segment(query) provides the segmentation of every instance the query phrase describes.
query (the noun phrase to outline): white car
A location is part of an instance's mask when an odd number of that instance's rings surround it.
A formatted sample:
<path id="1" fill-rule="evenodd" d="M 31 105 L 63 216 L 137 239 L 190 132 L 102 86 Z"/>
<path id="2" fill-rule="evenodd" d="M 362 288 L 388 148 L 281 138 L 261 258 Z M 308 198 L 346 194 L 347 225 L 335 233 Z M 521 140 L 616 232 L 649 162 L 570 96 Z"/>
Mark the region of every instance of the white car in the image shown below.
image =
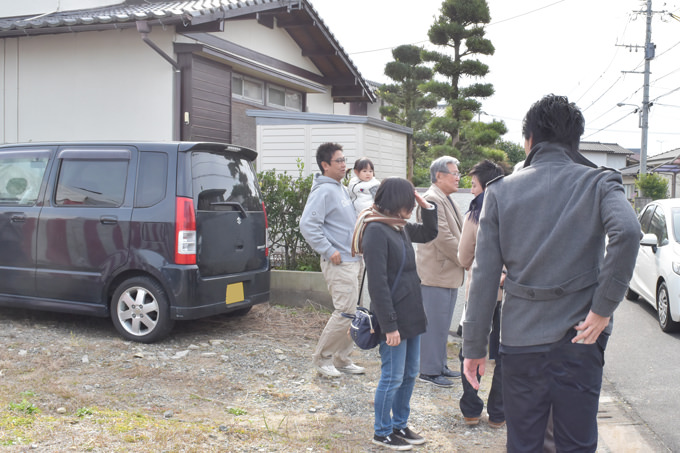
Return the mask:
<path id="1" fill-rule="evenodd" d="M 636 300 L 639 296 L 656 308 L 661 329 L 665 332 L 671 332 L 680 329 L 680 198 L 655 200 L 644 207 L 638 218 L 644 235 L 640 243 L 640 247 L 634 271 L 626 297 L 630 300 Z"/>

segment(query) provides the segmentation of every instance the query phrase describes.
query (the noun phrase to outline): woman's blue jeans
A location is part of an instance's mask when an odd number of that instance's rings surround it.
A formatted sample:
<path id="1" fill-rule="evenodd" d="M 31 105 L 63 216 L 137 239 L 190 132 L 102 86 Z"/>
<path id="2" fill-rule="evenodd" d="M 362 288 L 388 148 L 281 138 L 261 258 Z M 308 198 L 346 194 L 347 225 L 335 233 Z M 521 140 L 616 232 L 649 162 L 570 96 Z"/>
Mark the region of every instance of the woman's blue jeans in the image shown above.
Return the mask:
<path id="1" fill-rule="evenodd" d="M 420 352 L 420 334 L 418 336 L 404 340 L 397 346 L 388 346 L 385 341 L 381 341 L 379 348 L 381 359 L 381 376 L 375 393 L 375 423 L 374 428 L 376 436 L 389 436 L 394 429 L 401 429 L 407 427 L 408 419 L 410 412 L 410 400 L 419 370 Z"/>

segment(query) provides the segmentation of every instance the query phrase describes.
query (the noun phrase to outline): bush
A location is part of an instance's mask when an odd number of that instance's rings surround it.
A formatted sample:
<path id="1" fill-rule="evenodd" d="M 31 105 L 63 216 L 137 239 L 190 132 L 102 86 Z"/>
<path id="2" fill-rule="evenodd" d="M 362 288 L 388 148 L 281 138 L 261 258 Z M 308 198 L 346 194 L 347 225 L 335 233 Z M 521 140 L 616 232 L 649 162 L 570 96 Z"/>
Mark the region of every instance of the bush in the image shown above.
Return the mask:
<path id="1" fill-rule="evenodd" d="M 298 176 L 294 177 L 286 172 L 278 173 L 273 169 L 260 172 L 258 176 L 267 212 L 269 228 L 269 236 L 272 252 L 282 254 L 282 263 L 277 263 L 273 260 L 272 267 L 289 270 L 307 270 L 320 271 L 319 256 L 309 246 L 299 230 L 300 219 L 313 182 L 313 175 L 303 177 L 304 163 L 298 158 L 297 162 Z"/>
<path id="2" fill-rule="evenodd" d="M 657 173 L 649 173 L 647 174 L 639 175 L 635 183 L 636 187 L 640 190 L 642 197 L 647 197 L 653 200 L 666 198 L 668 189 L 668 180 Z"/>

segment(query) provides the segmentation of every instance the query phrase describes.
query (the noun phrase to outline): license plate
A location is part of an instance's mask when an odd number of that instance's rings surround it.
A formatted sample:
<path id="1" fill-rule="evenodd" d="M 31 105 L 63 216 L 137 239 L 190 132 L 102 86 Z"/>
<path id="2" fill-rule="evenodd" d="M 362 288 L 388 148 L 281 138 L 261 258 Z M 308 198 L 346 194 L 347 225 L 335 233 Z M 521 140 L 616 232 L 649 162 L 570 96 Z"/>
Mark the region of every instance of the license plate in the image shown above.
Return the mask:
<path id="1" fill-rule="evenodd" d="M 242 282 L 227 285 L 226 294 L 226 304 L 230 304 L 243 301 L 244 299 L 244 291 Z"/>

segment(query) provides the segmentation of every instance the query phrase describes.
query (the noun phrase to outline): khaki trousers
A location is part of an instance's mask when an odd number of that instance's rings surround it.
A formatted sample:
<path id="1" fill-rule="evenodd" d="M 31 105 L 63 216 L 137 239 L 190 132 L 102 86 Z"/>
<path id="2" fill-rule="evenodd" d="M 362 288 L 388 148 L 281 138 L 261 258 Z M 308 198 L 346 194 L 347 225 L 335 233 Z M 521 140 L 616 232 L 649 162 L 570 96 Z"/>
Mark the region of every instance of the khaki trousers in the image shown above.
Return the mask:
<path id="1" fill-rule="evenodd" d="M 353 342 L 348 333 L 351 320 L 342 316 L 341 313 L 355 313 L 358 296 L 358 289 L 357 278 L 361 265 L 361 261 L 343 262 L 339 265 L 335 265 L 322 257 L 321 262 L 321 269 L 327 283 L 334 306 L 334 310 L 321 335 L 313 355 L 313 363 L 317 366 L 334 365 L 339 368 L 352 364 L 350 357 L 353 347 Z"/>

